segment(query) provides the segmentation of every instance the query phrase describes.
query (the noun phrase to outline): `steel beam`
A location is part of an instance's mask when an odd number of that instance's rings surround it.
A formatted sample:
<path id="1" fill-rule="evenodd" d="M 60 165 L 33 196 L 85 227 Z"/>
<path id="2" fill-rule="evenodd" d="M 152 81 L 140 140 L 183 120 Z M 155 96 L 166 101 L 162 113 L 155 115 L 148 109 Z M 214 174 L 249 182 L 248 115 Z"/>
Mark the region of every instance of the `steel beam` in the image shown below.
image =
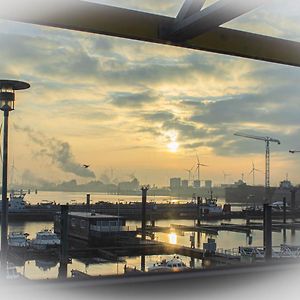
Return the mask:
<path id="1" fill-rule="evenodd" d="M 187 18 L 201 10 L 206 1 L 207 0 L 185 0 L 176 18 L 176 21 L 181 21 Z"/>
<path id="2" fill-rule="evenodd" d="M 223 28 L 217 28 L 193 39 L 181 42 L 170 41 L 159 36 L 159 29 L 161 25 L 167 26 L 174 23 L 175 18 L 141 12 L 99 4 L 85 2 L 76 0 L 70 1 L 53 0 L 49 1 L 37 0 L 10 0 L 9 5 L 0 11 L 0 18 L 17 21 L 93 33 L 102 34 L 143 41 L 176 46 L 247 58 L 272 62 L 296 66 L 300 66 L 300 43 L 241 31 Z"/>
<path id="3" fill-rule="evenodd" d="M 228 22 L 252 10 L 265 3 L 271 0 L 254 0 L 250 1 L 238 0 L 221 0 L 206 8 L 191 15 L 188 18 L 177 20 L 168 29 L 164 28 L 163 37 L 176 41 L 183 41 L 191 39 L 204 33 L 212 30 L 223 24 Z"/>

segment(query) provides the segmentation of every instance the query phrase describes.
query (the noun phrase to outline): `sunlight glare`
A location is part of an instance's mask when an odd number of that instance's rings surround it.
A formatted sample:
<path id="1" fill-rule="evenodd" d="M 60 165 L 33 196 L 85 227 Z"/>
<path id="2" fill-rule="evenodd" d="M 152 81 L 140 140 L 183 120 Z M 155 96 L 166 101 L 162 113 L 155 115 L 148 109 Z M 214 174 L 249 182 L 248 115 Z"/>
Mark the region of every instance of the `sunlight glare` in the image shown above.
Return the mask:
<path id="1" fill-rule="evenodd" d="M 177 142 L 174 141 L 172 142 L 167 145 L 168 149 L 172 152 L 177 152 L 179 145 Z"/>
<path id="2" fill-rule="evenodd" d="M 169 243 L 174 245 L 177 244 L 177 237 L 176 233 L 171 233 L 168 235 L 169 241 Z"/>

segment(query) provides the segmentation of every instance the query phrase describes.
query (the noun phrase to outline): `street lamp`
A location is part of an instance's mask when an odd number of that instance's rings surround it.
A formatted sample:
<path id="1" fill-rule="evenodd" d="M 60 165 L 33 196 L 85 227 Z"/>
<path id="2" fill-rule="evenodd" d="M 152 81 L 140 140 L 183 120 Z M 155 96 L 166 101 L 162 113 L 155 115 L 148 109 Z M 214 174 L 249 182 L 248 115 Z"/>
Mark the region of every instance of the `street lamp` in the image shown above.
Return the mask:
<path id="1" fill-rule="evenodd" d="M 8 210 L 7 187 L 7 174 L 8 152 L 8 119 L 10 111 L 14 110 L 15 95 L 15 91 L 18 90 L 28 89 L 30 86 L 28 83 L 19 81 L 9 80 L 0 80 L 0 110 L 4 111 L 3 150 L 3 156 L 2 179 L 2 201 L 1 224 L 1 256 L 0 260 L 1 264 L 1 268 L 5 275 L 6 272 L 7 262 L 8 243 L 7 239 L 8 227 Z"/>

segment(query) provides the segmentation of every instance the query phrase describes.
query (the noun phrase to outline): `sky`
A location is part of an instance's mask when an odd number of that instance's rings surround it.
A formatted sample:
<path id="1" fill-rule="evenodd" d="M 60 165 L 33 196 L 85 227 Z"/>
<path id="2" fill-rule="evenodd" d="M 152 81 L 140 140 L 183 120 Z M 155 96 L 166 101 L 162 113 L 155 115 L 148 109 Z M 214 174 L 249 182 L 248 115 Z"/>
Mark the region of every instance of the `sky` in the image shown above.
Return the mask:
<path id="1" fill-rule="evenodd" d="M 15 79 L 30 82 L 31 89 L 18 92 L 15 111 L 10 114 L 10 166 L 9 175 L 13 181 L 30 180 L 44 180 L 58 182 L 74 179 L 81 183 L 101 179 L 105 174 L 113 180 L 128 180 L 136 175 L 141 182 L 166 186 L 170 177 L 188 178 L 187 170 L 196 164 L 196 154 L 202 163 L 208 165 L 200 170 L 201 179 L 212 179 L 216 185 L 224 182 L 223 172 L 230 174 L 226 182 L 238 180 L 243 172 L 245 181 L 251 183 L 252 177 L 248 175 L 254 162 L 256 168 L 261 170 L 256 179 L 257 183 L 264 183 L 264 156 L 265 146 L 263 142 L 240 138 L 233 135 L 236 131 L 281 139 L 282 144 L 271 144 L 271 184 L 277 184 L 287 176 L 294 183 L 300 183 L 300 155 L 287 153 L 289 149 L 300 149 L 300 124 L 299 120 L 300 68 L 198 51 L 117 38 L 0 20 L 0 37 L 2 42 L 0 49 L 0 74 L 3 79 Z M 300 41 L 300 5 L 298 1 L 275 1 L 224 25 L 226 27 Z M 106 1 L 94 0 L 97 2 L 173 16 L 177 14 L 183 1 L 176 0 L 122 0 Z M 89 164 L 91 168 L 83 169 L 81 164 Z M 216 1 L 207 1 L 207 5 Z"/>

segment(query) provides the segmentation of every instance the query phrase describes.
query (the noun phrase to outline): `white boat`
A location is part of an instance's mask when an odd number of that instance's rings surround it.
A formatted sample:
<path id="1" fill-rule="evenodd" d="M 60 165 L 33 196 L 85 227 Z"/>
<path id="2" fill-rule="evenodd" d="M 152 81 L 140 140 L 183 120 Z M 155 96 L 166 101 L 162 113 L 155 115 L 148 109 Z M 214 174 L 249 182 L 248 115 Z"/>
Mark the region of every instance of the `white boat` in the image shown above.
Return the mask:
<path id="1" fill-rule="evenodd" d="M 174 256 L 172 259 L 167 261 L 166 259 L 165 259 L 160 262 L 153 264 L 154 265 L 148 268 L 148 272 L 178 272 L 183 271 L 191 269 L 190 268 L 186 266 L 184 262 L 177 256 Z"/>
<path id="2" fill-rule="evenodd" d="M 32 248 L 36 249 L 40 249 L 42 250 L 51 248 L 55 248 L 59 246 L 60 244 L 60 240 L 57 235 L 50 230 L 44 230 L 36 233 L 36 238 L 31 241 L 31 244 Z"/>
<path id="3" fill-rule="evenodd" d="M 222 206 L 218 206 L 217 203 L 218 199 L 215 197 L 213 197 L 213 194 L 211 189 L 210 193 L 210 197 L 205 197 L 205 201 L 203 203 L 202 201 L 202 197 L 198 197 L 201 199 L 200 208 L 204 214 L 221 214 L 223 211 Z M 193 198 L 193 202 L 197 202 L 197 198 L 194 193 Z"/>
<path id="4" fill-rule="evenodd" d="M 11 191 L 9 198 L 8 205 L 8 211 L 10 212 L 14 212 L 19 211 L 25 209 L 26 205 L 26 201 L 24 199 L 26 193 L 21 190 L 19 191 Z M 0 212 L 2 209 L 2 199 L 0 202 Z"/>
<path id="5" fill-rule="evenodd" d="M 10 232 L 8 238 L 8 245 L 10 248 L 17 249 L 25 249 L 29 246 L 29 242 L 27 238 L 28 236 L 28 234 L 19 232 Z"/>
<path id="6" fill-rule="evenodd" d="M 272 203 L 271 206 L 274 211 L 279 210 L 279 211 L 284 209 L 284 202 L 282 201 L 276 201 Z M 287 203 L 286 205 L 286 209 L 288 207 Z"/>

